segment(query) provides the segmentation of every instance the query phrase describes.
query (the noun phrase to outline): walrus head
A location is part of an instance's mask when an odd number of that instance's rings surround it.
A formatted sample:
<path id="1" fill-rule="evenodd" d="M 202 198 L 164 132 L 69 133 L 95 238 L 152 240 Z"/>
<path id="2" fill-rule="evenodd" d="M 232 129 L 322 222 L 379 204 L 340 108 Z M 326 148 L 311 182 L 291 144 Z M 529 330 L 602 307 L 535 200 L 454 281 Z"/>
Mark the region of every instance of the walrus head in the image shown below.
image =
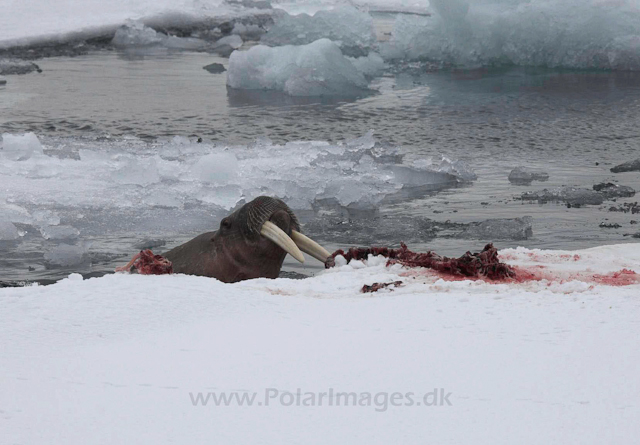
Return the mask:
<path id="1" fill-rule="evenodd" d="M 331 254 L 317 243 L 300 233 L 300 225 L 293 211 L 281 200 L 261 195 L 222 220 L 217 231 L 203 234 L 186 243 L 167 252 L 164 256 L 172 262 L 174 272 L 213 277 L 225 282 L 235 282 L 246 279 L 262 277 L 277 278 L 286 255 L 289 254 L 299 261 L 304 263 L 304 252 L 323 262 Z"/>

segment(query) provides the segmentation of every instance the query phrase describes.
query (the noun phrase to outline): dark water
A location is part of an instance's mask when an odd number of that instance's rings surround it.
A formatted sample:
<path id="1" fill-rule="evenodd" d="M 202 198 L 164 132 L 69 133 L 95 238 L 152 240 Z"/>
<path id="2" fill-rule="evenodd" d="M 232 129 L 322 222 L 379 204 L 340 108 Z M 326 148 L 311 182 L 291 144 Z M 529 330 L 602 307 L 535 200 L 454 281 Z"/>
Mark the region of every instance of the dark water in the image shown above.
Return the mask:
<path id="1" fill-rule="evenodd" d="M 631 221 L 640 219 L 640 215 L 607 211 L 613 205 L 636 201 L 636 197 L 578 209 L 559 204 L 532 204 L 513 199 L 525 191 L 565 185 L 590 188 L 601 181 L 616 181 L 640 190 L 640 173 L 610 174 L 611 166 L 640 157 L 640 73 L 574 72 L 518 68 L 490 71 L 426 73 L 418 76 L 403 74 L 386 76 L 371 83 L 377 93 L 357 98 L 309 99 L 288 97 L 278 93 L 227 90 L 225 74 L 211 74 L 201 68 L 212 62 L 227 64 L 227 60 L 200 53 L 125 54 L 107 51 L 80 57 L 46 59 L 38 62 L 44 73 L 10 77 L 6 86 L 0 86 L 0 132 L 34 132 L 43 138 L 124 137 L 136 136 L 146 140 L 175 135 L 202 137 L 206 140 L 246 144 L 266 135 L 276 143 L 298 140 L 338 141 L 362 135 L 372 128 L 377 139 L 407 148 L 408 159 L 440 154 L 468 161 L 479 177 L 472 185 L 389 202 L 372 215 L 365 215 L 364 231 L 380 217 L 389 229 L 381 241 L 394 245 L 412 235 L 410 226 L 403 228 L 402 217 L 429 218 L 443 222 L 466 223 L 492 218 L 533 217 L 533 236 L 525 240 L 503 240 L 496 243 L 501 247 L 518 246 L 563 249 L 576 249 L 635 240 L 624 235 L 640 231 Z M 3 279 L 59 278 L 69 271 L 43 268 L 41 252 L 46 242 L 36 237 L 15 245 L 1 245 Z M 91 235 L 93 262 L 83 272 L 111 270 L 133 252 L 139 234 L 106 231 L 102 235 Z M 431 248 L 453 256 L 478 247 L 493 239 L 458 239 L 452 236 L 413 240 L 415 249 Z M 549 172 L 550 181 L 521 187 L 510 184 L 507 177 L 512 168 L 521 164 Z M 157 233 L 167 237 L 167 248 L 184 240 L 201 229 L 192 227 L 184 233 Z M 288 269 L 309 273 L 319 269 L 314 266 L 299 267 L 287 262 Z M 601 222 L 619 223 L 620 229 L 600 229 Z M 330 249 L 347 246 L 324 239 Z M 307 222 L 317 217 L 312 214 L 302 216 Z M 373 236 L 358 241 L 377 243 Z M 326 232 L 311 234 L 329 239 Z"/>

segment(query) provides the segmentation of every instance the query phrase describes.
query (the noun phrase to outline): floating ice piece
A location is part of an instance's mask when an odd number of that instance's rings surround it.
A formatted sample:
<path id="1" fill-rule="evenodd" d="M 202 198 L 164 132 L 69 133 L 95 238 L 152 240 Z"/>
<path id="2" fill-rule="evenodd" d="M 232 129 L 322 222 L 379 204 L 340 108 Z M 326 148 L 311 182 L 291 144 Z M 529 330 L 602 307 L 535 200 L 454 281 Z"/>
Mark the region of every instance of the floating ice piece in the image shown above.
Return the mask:
<path id="1" fill-rule="evenodd" d="M 217 63 L 213 63 L 203 67 L 205 70 L 213 74 L 218 74 L 222 73 L 226 71 L 226 69 L 223 64 Z"/>
<path id="2" fill-rule="evenodd" d="M 239 48 L 243 45 L 243 39 L 238 35 L 233 34 L 220 39 L 213 45 L 212 50 L 222 57 L 228 57 L 235 50 Z"/>
<path id="3" fill-rule="evenodd" d="M 83 245 L 77 245 L 62 244 L 55 246 L 44 254 L 45 261 L 49 267 L 52 266 L 64 267 L 75 266 L 82 264 L 88 261 L 87 252 L 87 246 Z"/>
<path id="4" fill-rule="evenodd" d="M 158 33 L 153 29 L 144 25 L 142 22 L 136 21 L 129 21 L 117 29 L 112 42 L 113 45 L 119 47 L 134 47 L 158 45 L 162 44 L 167 38 L 167 36 Z"/>
<path id="5" fill-rule="evenodd" d="M 431 36 L 434 19 L 427 17 L 399 14 L 395 20 L 391 40 L 382 44 L 380 49 L 382 57 L 386 60 L 403 59 L 415 60 L 421 58 L 426 51 L 426 47 Z"/>
<path id="6" fill-rule="evenodd" d="M 630 161 L 616 166 L 610 169 L 611 172 L 616 173 L 636 171 L 640 171 L 640 159 L 635 159 L 637 160 Z"/>
<path id="7" fill-rule="evenodd" d="M 370 132 L 361 137 L 342 143 L 293 141 L 281 146 L 264 138 L 249 145 L 230 146 L 195 142 L 183 137 L 149 143 L 137 139 L 110 141 L 61 139 L 55 141 L 80 157 L 62 158 L 45 155 L 26 161 L 1 160 L 0 165 L 0 216 L 13 223 L 29 224 L 53 236 L 53 227 L 61 224 L 78 228 L 84 237 L 108 233 L 153 233 L 160 237 L 206 229 L 239 204 L 261 195 L 279 196 L 295 210 L 313 210 L 316 203 L 332 199 L 337 207 L 356 213 L 375 211 L 385 199 L 406 200 L 413 196 L 423 196 L 425 192 L 475 180 L 476 175 L 464 162 L 438 157 L 409 162 L 404 161 L 404 148 L 380 143 Z M 55 166 L 56 174 L 33 175 L 45 166 Z M 45 148 L 45 154 L 55 150 Z"/>
<path id="8" fill-rule="evenodd" d="M 221 185 L 227 184 L 235 179 L 238 167 L 238 161 L 235 155 L 231 153 L 221 153 L 219 154 L 210 154 L 203 156 L 197 160 L 193 168 L 194 173 L 198 179 L 204 182 Z"/>
<path id="9" fill-rule="evenodd" d="M 40 232 L 43 237 L 48 240 L 73 240 L 78 238 L 80 231 L 74 227 L 63 225 L 58 226 L 45 226 L 40 228 Z"/>
<path id="10" fill-rule="evenodd" d="M 262 43 L 272 46 L 293 45 L 303 45 L 311 43 L 319 39 L 326 38 L 338 43 L 344 54 L 357 57 L 366 55 L 375 44 L 376 40 L 372 17 L 368 13 L 360 11 L 352 6 L 341 6 L 334 9 L 319 11 L 311 16 L 304 13 L 293 16 L 283 12 L 275 18 L 275 23 L 261 39 Z"/>
<path id="11" fill-rule="evenodd" d="M 232 54 L 229 61 L 227 83 L 231 88 L 248 89 L 265 89 L 282 91 L 293 96 L 351 95 L 361 93 L 367 88 L 368 84 L 363 74 L 357 70 L 351 62 L 342 55 L 339 46 L 327 39 L 320 39 L 308 45 L 272 48 L 262 45 L 256 46 L 247 51 L 237 51 Z"/>
<path id="12" fill-rule="evenodd" d="M 509 174 L 508 178 L 511 183 L 522 185 L 528 185 L 535 180 L 536 181 L 547 181 L 549 178 L 549 174 L 541 171 L 530 169 L 526 167 L 516 167 Z"/>
<path id="13" fill-rule="evenodd" d="M 0 200 L 0 214 L 4 220 L 15 223 L 32 224 L 33 219 L 30 213 L 23 207 L 14 204 L 2 203 Z"/>
<path id="14" fill-rule="evenodd" d="M 18 239 L 20 236 L 18 231 L 16 227 L 12 222 L 0 219 L 0 241 L 9 241 Z"/>
<path id="15" fill-rule="evenodd" d="M 244 24 L 240 22 L 236 22 L 232 30 L 232 34 L 239 35 L 244 40 L 255 40 L 261 37 L 266 31 L 257 24 Z"/>
<path id="16" fill-rule="evenodd" d="M 609 199 L 623 197 L 633 197 L 636 193 L 634 189 L 627 186 L 623 186 L 611 183 L 601 183 L 593 186 L 593 189 L 603 194 L 605 199 Z"/>
<path id="17" fill-rule="evenodd" d="M 0 157 L 14 161 L 24 161 L 29 159 L 32 157 L 43 155 L 43 148 L 35 133 L 28 133 L 16 135 L 5 133 L 2 136 L 2 149 L 0 152 Z"/>
<path id="18" fill-rule="evenodd" d="M 195 38 L 186 38 L 174 36 L 168 36 L 163 42 L 163 46 L 170 49 L 183 50 L 197 50 L 202 49 L 208 46 L 208 43 L 202 40 Z"/>
<path id="19" fill-rule="evenodd" d="M 228 45 L 229 46 L 234 49 L 236 49 L 240 48 L 243 44 L 243 39 L 238 35 L 233 34 L 228 36 L 227 36 L 220 39 L 216 42 L 216 46 Z"/>
<path id="20" fill-rule="evenodd" d="M 631 2 L 585 2 L 581 0 L 518 2 L 471 2 L 469 7 L 465 1 L 438 0 L 432 4 L 438 14 L 424 18 L 399 15 L 389 42 L 382 45 L 382 54 L 385 60 L 401 59 L 428 60 L 440 65 L 473 68 L 482 66 L 509 65 L 632 70 L 640 70 L 640 10 Z"/>
<path id="21" fill-rule="evenodd" d="M 34 71 L 41 72 L 40 67 L 36 64 L 32 62 L 19 60 L 5 59 L 0 59 L 0 75 L 15 75 L 26 74 Z M 2 84 L 2 80 L 0 78 L 0 84 Z M 5 85 L 7 80 L 4 80 Z"/>
<path id="22" fill-rule="evenodd" d="M 453 160 L 445 156 L 441 156 L 440 159 L 435 160 L 431 158 L 414 162 L 412 166 L 422 169 L 426 169 L 448 174 L 455 178 L 457 182 L 471 182 L 476 180 L 477 176 L 469 164 L 462 160 Z"/>
<path id="23" fill-rule="evenodd" d="M 549 189 L 545 189 L 541 191 L 534 191 L 526 192 L 521 195 L 521 199 L 526 200 L 536 200 L 540 202 L 561 201 L 573 206 L 590 205 L 598 205 L 604 203 L 604 195 L 594 190 L 572 187 L 558 187 L 560 188 Z"/>
<path id="24" fill-rule="evenodd" d="M 33 212 L 33 218 L 37 223 L 42 224 L 49 226 L 56 226 L 60 224 L 60 218 L 57 213 L 50 210 L 37 210 Z"/>
<path id="25" fill-rule="evenodd" d="M 160 181 L 157 165 L 155 159 L 147 159 L 141 160 L 130 157 L 122 158 L 122 166 L 117 170 L 112 173 L 112 178 L 120 184 L 132 184 L 146 186 Z"/>
<path id="26" fill-rule="evenodd" d="M 138 21 L 129 20 L 117 29 L 112 40 L 113 45 L 120 48 L 135 48 L 161 46 L 172 49 L 194 50 L 201 49 L 207 46 L 207 43 L 202 40 L 194 38 L 183 38 L 175 36 L 170 36 L 160 33 Z"/>
<path id="27" fill-rule="evenodd" d="M 367 56 L 364 56 L 356 58 L 348 58 L 356 68 L 360 72 L 368 78 L 372 78 L 380 75 L 386 66 L 384 61 L 380 55 L 374 52 L 370 52 Z"/>

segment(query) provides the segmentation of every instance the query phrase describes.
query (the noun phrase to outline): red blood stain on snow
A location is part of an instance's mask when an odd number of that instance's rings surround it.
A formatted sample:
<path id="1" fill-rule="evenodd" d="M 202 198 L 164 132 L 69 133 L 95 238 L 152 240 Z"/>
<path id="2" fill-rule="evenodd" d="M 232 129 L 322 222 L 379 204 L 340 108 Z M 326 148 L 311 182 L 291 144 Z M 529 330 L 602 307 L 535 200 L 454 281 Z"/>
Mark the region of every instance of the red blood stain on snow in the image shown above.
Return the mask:
<path id="1" fill-rule="evenodd" d="M 436 267 L 431 267 L 432 263 L 422 262 L 398 261 L 409 269 L 399 274 L 404 277 L 418 277 L 434 279 L 440 279 L 451 282 L 460 281 L 483 281 L 489 283 L 511 283 L 520 284 L 545 281 L 547 286 L 575 281 L 590 283 L 596 285 L 625 286 L 640 284 L 640 274 L 628 269 L 603 274 L 599 274 L 587 271 L 560 271 L 551 269 L 548 265 L 518 266 L 509 265 L 499 262 L 508 259 L 517 259 L 510 255 L 502 255 L 499 260 L 496 251 L 491 257 L 491 262 L 500 265 L 511 273 L 507 274 L 487 276 L 479 271 L 472 274 L 465 274 L 456 269 Z M 542 262 L 553 263 L 559 259 L 563 262 L 576 262 L 582 259 L 579 254 L 567 254 L 557 255 L 534 252 L 527 252 L 526 255 L 535 262 Z M 430 253 L 432 257 L 444 262 L 452 260 Z M 354 250 L 349 257 L 361 252 Z M 384 256 L 391 256 L 385 251 L 380 253 Z M 403 246 L 405 252 L 415 255 Z M 373 253 L 367 250 L 366 254 Z M 402 252 L 398 251 L 396 255 Z M 422 256 L 425 254 L 416 254 Z M 376 254 L 380 252 L 372 252 Z"/>
<path id="2" fill-rule="evenodd" d="M 337 250 L 326 260 L 325 267 L 330 268 L 335 266 L 335 257 L 339 255 L 345 258 L 349 262 L 353 260 L 366 260 L 369 255 L 382 256 L 388 258 L 387 265 L 398 264 L 408 267 L 421 267 L 434 270 L 446 276 L 459 279 L 483 277 L 492 280 L 504 280 L 513 276 L 513 272 L 508 265 L 499 261 L 497 249 L 491 244 L 486 245 L 484 249 L 478 253 L 467 252 L 459 258 L 450 258 L 439 255 L 432 251 L 421 253 L 411 251 L 405 244 L 401 243 L 401 249 L 391 249 L 386 247 L 352 248 L 347 251 Z"/>
<path id="3" fill-rule="evenodd" d="M 640 284 L 640 275 L 635 272 L 635 271 L 627 269 L 622 269 L 620 271 L 602 275 L 596 274 L 593 275 L 593 281 L 599 284 L 614 286 L 624 286 L 636 284 Z"/>
<path id="4" fill-rule="evenodd" d="M 566 260 L 578 261 L 581 259 L 580 255 L 576 254 L 572 255 L 568 254 L 559 255 L 560 258 Z"/>
<path id="5" fill-rule="evenodd" d="M 640 284 L 640 275 L 633 270 L 625 269 L 618 271 L 604 274 L 600 274 L 589 272 L 570 272 L 554 271 L 542 265 L 534 266 L 511 266 L 515 273 L 515 277 L 497 280 L 488 279 L 487 277 L 472 277 L 456 276 L 432 270 L 426 270 L 402 273 L 401 276 L 427 276 L 452 282 L 465 280 L 474 281 L 481 280 L 488 283 L 496 284 L 505 283 L 524 284 L 530 282 L 537 282 L 546 281 L 547 286 L 554 284 L 561 284 L 573 281 L 577 281 L 601 285 L 616 286 L 627 286 Z"/>
<path id="6" fill-rule="evenodd" d="M 577 254 L 562 254 L 558 255 L 552 254 L 547 254 L 540 252 L 527 252 L 525 255 L 533 262 L 547 262 L 545 263 L 554 262 L 573 261 L 575 262 L 581 260 L 581 256 Z"/>

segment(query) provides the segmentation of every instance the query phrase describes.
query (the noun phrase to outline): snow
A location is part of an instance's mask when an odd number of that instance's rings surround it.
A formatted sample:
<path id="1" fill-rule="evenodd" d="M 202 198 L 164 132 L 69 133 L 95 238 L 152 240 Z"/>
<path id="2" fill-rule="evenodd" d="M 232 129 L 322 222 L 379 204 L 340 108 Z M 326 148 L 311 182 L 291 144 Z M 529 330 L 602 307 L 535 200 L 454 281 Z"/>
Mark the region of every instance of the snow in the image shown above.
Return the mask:
<path id="1" fill-rule="evenodd" d="M 0 14 L 0 48 L 5 47 L 51 41 L 63 41 L 71 36 L 88 38 L 92 36 L 104 34 L 106 30 L 114 30 L 128 20 L 148 19 L 161 17 L 168 24 L 182 24 L 188 19 L 194 21 L 214 17 L 238 15 L 236 9 L 218 0 L 115 0 L 107 2 L 99 0 L 58 0 L 54 2 L 46 0 L 33 0 L 28 2 L 14 1 Z"/>
<path id="2" fill-rule="evenodd" d="M 293 96 L 350 95 L 361 93 L 369 86 L 364 76 L 342 53 L 336 44 L 327 39 L 321 39 L 307 45 L 295 46 L 285 46 L 273 48 L 262 45 L 253 47 L 247 51 L 236 51 L 230 57 L 226 84 L 233 88 L 244 89 L 264 89 L 282 91 Z"/>
<path id="3" fill-rule="evenodd" d="M 139 231 L 165 231 L 186 221 L 201 224 L 204 217 L 209 225 L 213 219 L 224 216 L 239 205 L 261 195 L 280 196 L 295 210 L 309 210 L 320 201 L 330 198 L 343 207 L 376 208 L 385 197 L 416 187 L 444 188 L 476 180 L 472 168 L 462 161 L 440 157 L 403 163 L 401 147 L 383 146 L 369 133 L 359 138 L 339 143 L 293 141 L 281 146 L 264 139 L 247 146 L 214 145 L 206 142 L 198 143 L 182 137 L 151 143 L 132 138 L 114 141 L 51 139 L 42 144 L 34 133 L 23 135 L 4 135 L 0 159 L 0 216 L 8 222 L 33 225 L 44 236 L 52 239 L 73 238 L 76 228 L 82 235 L 114 230 Z M 50 228 L 61 224 L 70 228 L 57 230 Z M 141 223 L 141 219 L 154 226 L 148 227 Z"/>
<path id="4" fill-rule="evenodd" d="M 500 253 L 518 267 L 545 268 L 559 279 L 582 273 L 577 280 L 530 281 L 518 284 L 491 284 L 480 281 L 446 281 L 425 271 L 387 267 L 378 259 L 331 269 L 307 280 L 261 279 L 227 285 L 204 277 L 113 275 L 84 281 L 78 273 L 52 286 L 0 289 L 0 335 L 4 340 L 0 355 L 0 428 L 3 443 L 128 443 L 147 444 L 212 442 L 247 444 L 294 443 L 424 443 L 426 437 L 434 443 L 517 444 L 563 443 L 568 444 L 601 443 L 634 444 L 638 435 L 640 387 L 636 384 L 640 354 L 637 347 L 640 285 L 610 286 L 595 283 L 590 277 L 626 269 L 640 271 L 640 249 L 635 245 L 618 245 L 573 252 L 512 249 Z M 211 392 L 256 393 L 259 402 L 270 392 L 347 392 L 383 394 L 368 406 L 305 406 L 283 406 L 277 396 L 267 406 L 194 406 L 190 397 Z M 415 392 L 417 400 L 436 388 L 450 394 L 450 406 L 392 406 L 389 394 Z M 360 294 L 362 284 L 403 280 L 404 286 L 371 294 Z"/>
<path id="5" fill-rule="evenodd" d="M 267 33 L 262 36 L 261 42 L 270 46 L 295 45 L 305 45 L 320 39 L 326 38 L 337 43 L 344 54 L 352 56 L 365 56 L 375 44 L 376 40 L 372 17 L 368 13 L 359 11 L 356 7 L 344 5 L 328 11 L 324 10 L 319 11 L 312 15 L 302 14 L 292 16 L 285 12 L 274 16 L 275 23 L 270 28 Z"/>

